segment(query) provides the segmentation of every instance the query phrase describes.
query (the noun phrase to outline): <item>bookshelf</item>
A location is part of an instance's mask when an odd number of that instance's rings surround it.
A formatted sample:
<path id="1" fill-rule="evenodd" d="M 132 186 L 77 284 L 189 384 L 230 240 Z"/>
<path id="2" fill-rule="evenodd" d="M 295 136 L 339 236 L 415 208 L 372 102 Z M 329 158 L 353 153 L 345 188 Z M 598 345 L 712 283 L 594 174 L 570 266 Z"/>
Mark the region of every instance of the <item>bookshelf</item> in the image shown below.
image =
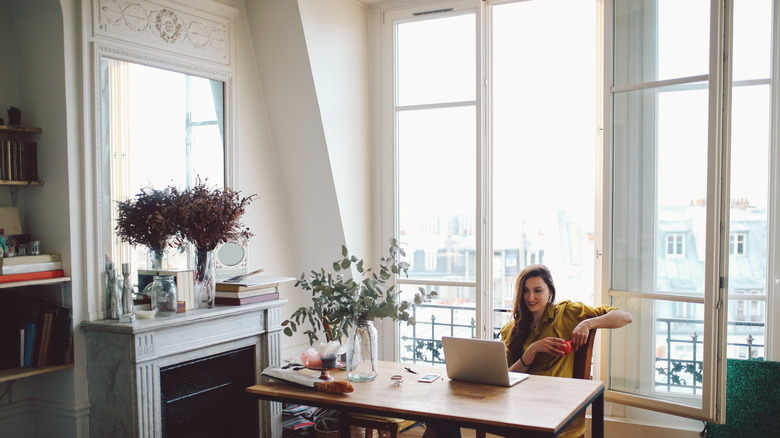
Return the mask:
<path id="1" fill-rule="evenodd" d="M 0 371 L 0 383 L 7 381 L 14 380 L 57 371 L 68 368 L 72 368 L 75 364 L 71 363 L 64 365 L 58 365 L 39 367 L 25 367 L 13 368 Z"/>
<path id="2" fill-rule="evenodd" d="M 66 283 L 70 282 L 71 278 L 66 276 L 64 277 L 60 277 L 43 279 L 24 281 L 4 283 L 0 283 L 0 289 L 7 289 L 28 286 L 43 285 L 47 284 Z"/>
<path id="3" fill-rule="evenodd" d="M 68 364 L 39 366 L 37 367 L 17 367 L 4 369 L 0 370 L 0 383 L 13 380 L 30 377 L 42 374 L 54 372 L 64 369 L 71 368 L 75 365 L 72 362 Z M 0 297 L 7 291 L 33 286 L 48 285 L 54 285 L 59 284 L 61 289 L 60 293 L 64 294 L 63 286 L 71 281 L 71 277 L 66 276 L 62 277 L 50 278 L 16 282 L 0 283 Z"/>
<path id="4" fill-rule="evenodd" d="M 36 135 L 42 133 L 42 129 L 37 127 L 31 127 L 0 125 L 0 134 L 3 134 L 0 143 L 0 180 L 0 185 L 10 186 L 14 198 L 14 191 L 17 186 L 39 186 L 44 184 L 38 180 L 37 167 L 37 144 L 33 142 L 23 142 L 18 139 L 31 135 Z"/>

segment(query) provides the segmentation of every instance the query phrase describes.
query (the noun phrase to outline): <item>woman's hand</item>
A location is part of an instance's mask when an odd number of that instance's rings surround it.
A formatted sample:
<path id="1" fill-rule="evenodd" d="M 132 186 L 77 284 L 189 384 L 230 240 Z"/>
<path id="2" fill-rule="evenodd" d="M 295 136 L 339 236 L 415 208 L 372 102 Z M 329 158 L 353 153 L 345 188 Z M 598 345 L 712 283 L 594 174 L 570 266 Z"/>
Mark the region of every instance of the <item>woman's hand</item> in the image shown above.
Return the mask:
<path id="1" fill-rule="evenodd" d="M 572 349 L 575 351 L 581 346 L 587 343 L 588 338 L 590 330 L 590 323 L 591 319 L 587 319 L 580 322 L 574 329 L 572 333 L 571 341 L 572 345 Z"/>
<path id="2" fill-rule="evenodd" d="M 610 329 L 622 327 L 632 322 L 632 316 L 627 312 L 617 309 L 613 309 L 607 313 L 598 317 L 587 319 L 582 321 L 574 328 L 571 340 L 574 351 L 586 343 L 590 330 L 595 329 L 606 328 Z"/>
<path id="3" fill-rule="evenodd" d="M 534 349 L 534 353 L 542 352 L 550 354 L 554 356 L 561 356 L 573 351 L 573 341 L 570 345 L 568 341 L 555 337 L 546 337 L 533 343 L 529 346 L 529 350 Z"/>

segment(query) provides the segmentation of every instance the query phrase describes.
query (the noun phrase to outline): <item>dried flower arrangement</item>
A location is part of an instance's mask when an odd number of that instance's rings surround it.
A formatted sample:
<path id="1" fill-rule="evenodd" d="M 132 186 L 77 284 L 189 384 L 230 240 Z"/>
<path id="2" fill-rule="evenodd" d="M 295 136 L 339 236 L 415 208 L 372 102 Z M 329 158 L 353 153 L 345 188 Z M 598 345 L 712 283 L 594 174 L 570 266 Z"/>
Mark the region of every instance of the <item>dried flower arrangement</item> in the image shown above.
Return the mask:
<path id="1" fill-rule="evenodd" d="M 134 197 L 127 200 L 118 202 L 118 215 L 115 230 L 119 239 L 132 245 L 143 245 L 153 250 L 162 250 L 171 245 L 173 237 L 177 235 L 178 231 L 177 221 L 169 219 L 178 216 L 178 208 L 175 201 L 177 194 L 176 189 L 171 187 L 162 190 L 158 190 L 151 187 L 145 187 Z"/>
<path id="2" fill-rule="evenodd" d="M 221 243 L 232 241 L 244 242 L 253 235 L 248 228 L 241 223 L 240 218 L 245 213 L 246 207 L 256 196 L 241 197 L 239 192 L 227 187 L 222 189 L 216 188 L 207 189 L 205 181 L 198 178 L 194 186 L 182 192 L 177 196 L 176 203 L 178 209 L 176 219 L 179 229 L 179 235 L 176 239 L 189 241 L 196 247 L 196 251 L 212 251 Z"/>

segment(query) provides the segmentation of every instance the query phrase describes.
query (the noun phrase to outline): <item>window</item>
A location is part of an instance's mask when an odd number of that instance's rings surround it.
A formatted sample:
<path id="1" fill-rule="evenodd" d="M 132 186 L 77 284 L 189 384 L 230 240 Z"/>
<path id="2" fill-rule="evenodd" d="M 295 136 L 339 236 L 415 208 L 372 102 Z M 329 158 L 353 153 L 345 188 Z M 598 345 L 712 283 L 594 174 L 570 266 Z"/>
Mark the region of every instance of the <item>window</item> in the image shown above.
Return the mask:
<path id="1" fill-rule="evenodd" d="M 612 346 L 635 345 L 629 355 L 610 354 L 611 398 L 627 404 L 661 410 L 670 409 L 660 401 L 672 401 L 679 406 L 671 412 L 703 420 L 723 419 L 725 370 L 716 357 L 746 357 L 747 339 L 751 342 L 752 355 L 763 354 L 767 322 L 764 305 L 769 261 L 766 242 L 752 236 L 768 236 L 770 173 L 766 158 L 770 155 L 772 1 L 735 1 L 732 9 L 717 1 L 611 0 L 606 22 L 611 24 L 608 108 L 612 125 L 605 143 L 605 153 L 612 172 L 610 220 L 605 222 L 604 235 L 611 234 L 611 251 L 607 252 L 610 275 L 608 286 L 612 302 L 636 315 L 632 329 L 647 327 L 645 332 L 620 331 L 612 336 Z M 655 235 L 666 235 L 659 252 L 653 243 Z M 652 366 L 642 358 L 650 355 L 646 350 L 655 351 Z M 728 300 L 728 313 L 717 305 Z"/>
<path id="2" fill-rule="evenodd" d="M 684 235 L 680 234 L 671 234 L 667 235 L 666 244 L 666 254 L 669 256 L 682 256 L 685 254 Z"/>
<path id="3" fill-rule="evenodd" d="M 634 324 L 605 335 L 608 360 L 600 364 L 611 401 L 703 420 L 722 418 L 725 369 L 716 357 L 766 356 L 771 329 L 780 300 L 770 306 L 766 293 L 780 275 L 780 207 L 774 205 L 780 184 L 769 177 L 780 172 L 780 157 L 772 112 L 780 110 L 780 93 L 773 87 L 771 69 L 780 45 L 771 45 L 773 32 L 780 35 L 780 19 L 770 0 L 735 0 L 731 10 L 718 1 L 616 0 L 602 2 L 500 1 L 437 1 L 382 13 L 381 144 L 383 183 L 382 212 L 395 221 L 383 229 L 383 241 L 394 235 L 407 244 L 414 273 L 400 285 L 435 289 L 444 297 L 434 305 L 419 307 L 415 328 L 399 328 L 398 358 L 439 362 L 437 340 L 444 334 L 489 338 L 509 318 L 515 275 L 529 263 L 545 263 L 552 268 L 560 299 L 607 302 L 633 313 Z M 603 78 L 595 60 L 604 55 Z M 592 45 L 602 32 L 605 46 Z M 594 84 L 605 84 L 594 97 Z"/>
<path id="4" fill-rule="evenodd" d="M 746 235 L 743 233 L 731 233 L 729 239 L 729 255 L 745 255 L 745 249 Z"/>
<path id="5" fill-rule="evenodd" d="M 433 305 L 419 307 L 415 327 L 401 326 L 399 352 L 402 360 L 432 359 L 429 349 L 415 349 L 415 345 L 431 345 L 447 334 L 491 338 L 506 321 L 513 299 L 516 275 L 528 264 L 545 263 L 553 270 L 560 298 L 594 302 L 594 240 L 597 94 L 592 86 L 596 81 L 596 1 L 568 0 L 562 3 L 545 1 L 501 2 L 493 5 L 472 0 L 430 3 L 384 14 L 383 41 L 392 45 L 383 52 L 387 67 L 383 93 L 389 129 L 384 132 L 384 153 L 390 150 L 394 159 L 387 173 L 399 178 L 387 182 L 398 196 L 388 209 L 398 219 L 393 234 L 406 244 L 411 278 L 398 280 L 403 286 L 436 289 L 441 298 Z M 420 253 L 437 255 L 433 266 L 421 263 Z M 482 35 L 486 35 L 489 51 L 480 51 Z"/>

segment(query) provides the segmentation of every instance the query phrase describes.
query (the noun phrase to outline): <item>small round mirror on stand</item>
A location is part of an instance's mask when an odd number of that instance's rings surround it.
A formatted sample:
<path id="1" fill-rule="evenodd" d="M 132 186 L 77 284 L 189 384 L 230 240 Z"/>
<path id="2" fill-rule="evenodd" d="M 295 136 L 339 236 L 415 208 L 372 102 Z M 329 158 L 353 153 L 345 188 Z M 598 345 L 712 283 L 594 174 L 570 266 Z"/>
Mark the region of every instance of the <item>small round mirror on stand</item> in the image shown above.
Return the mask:
<path id="1" fill-rule="evenodd" d="M 247 244 L 243 244 L 236 242 L 228 242 L 218 246 L 215 250 L 216 258 L 216 276 L 218 280 L 224 279 L 240 275 L 247 272 L 248 256 L 248 251 Z"/>

